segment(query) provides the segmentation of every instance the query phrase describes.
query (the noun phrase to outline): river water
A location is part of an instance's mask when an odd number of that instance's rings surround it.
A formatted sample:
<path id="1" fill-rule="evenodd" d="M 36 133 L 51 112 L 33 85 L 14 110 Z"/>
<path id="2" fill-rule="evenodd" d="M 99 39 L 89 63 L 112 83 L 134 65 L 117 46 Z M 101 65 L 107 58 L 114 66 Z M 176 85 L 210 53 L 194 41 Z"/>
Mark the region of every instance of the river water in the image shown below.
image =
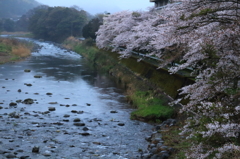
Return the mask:
<path id="1" fill-rule="evenodd" d="M 107 159 L 130 158 L 128 159 L 140 158 L 142 152 L 146 154 L 148 143 L 144 138 L 152 133 L 152 125 L 138 121 L 130 120 L 130 114 L 133 110 L 127 102 L 122 89 L 117 86 L 112 78 L 97 72 L 86 60 L 76 53 L 65 50 L 50 43 L 45 42 L 33 41 L 42 47 L 38 52 L 33 52 L 30 58 L 20 62 L 10 63 L 0 65 L 0 151 L 0 158 L 21 158 L 42 159 L 47 158 L 56 159 L 60 158 L 73 159 L 103 158 Z M 20 102 L 29 98 L 34 100 L 32 104 L 27 104 Z M 49 109 L 55 109 L 55 111 L 49 111 Z M 25 72 L 26 69 L 31 72 Z M 37 150 L 33 150 L 34 146 Z"/>

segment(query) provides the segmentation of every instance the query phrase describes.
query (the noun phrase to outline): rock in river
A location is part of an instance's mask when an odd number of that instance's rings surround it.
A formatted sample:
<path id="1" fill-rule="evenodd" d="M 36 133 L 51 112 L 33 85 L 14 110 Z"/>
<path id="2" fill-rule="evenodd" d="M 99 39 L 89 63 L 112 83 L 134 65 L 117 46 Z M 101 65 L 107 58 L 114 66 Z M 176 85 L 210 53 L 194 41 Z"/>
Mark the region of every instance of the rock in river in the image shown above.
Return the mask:
<path id="1" fill-rule="evenodd" d="M 78 111 L 77 114 L 83 114 L 85 112 L 83 111 Z"/>
<path id="2" fill-rule="evenodd" d="M 47 156 L 51 156 L 51 152 L 47 150 L 41 155 Z"/>
<path id="3" fill-rule="evenodd" d="M 21 103 L 28 104 L 33 104 L 34 102 L 34 100 L 30 98 L 26 99 Z"/>
<path id="4" fill-rule="evenodd" d="M 54 107 L 48 107 L 48 110 L 51 111 L 55 111 L 57 109 Z"/>
<path id="5" fill-rule="evenodd" d="M 27 83 L 23 84 L 27 86 L 32 86 L 32 84 Z"/>
<path id="6" fill-rule="evenodd" d="M 15 158 L 17 157 L 13 154 L 8 154 L 7 153 L 6 158 Z"/>
<path id="7" fill-rule="evenodd" d="M 89 136 L 91 134 L 87 132 L 83 132 L 85 133 L 79 133 L 83 136 Z"/>
<path id="8" fill-rule="evenodd" d="M 122 123 L 118 123 L 119 126 L 124 126 L 126 124 Z"/>
<path id="9" fill-rule="evenodd" d="M 86 131 L 90 130 L 88 129 L 90 128 L 85 127 L 81 130 Z"/>
<path id="10" fill-rule="evenodd" d="M 71 116 L 67 114 L 66 114 L 63 116 L 66 118 Z"/>
<path id="11" fill-rule="evenodd" d="M 24 72 L 31 72 L 31 70 L 27 69 L 25 69 Z"/>
<path id="12" fill-rule="evenodd" d="M 43 77 L 39 75 L 35 75 L 34 78 L 41 78 Z"/>
<path id="13" fill-rule="evenodd" d="M 32 152 L 35 153 L 39 153 L 39 149 L 41 149 L 37 146 L 35 146 L 32 148 Z"/>
<path id="14" fill-rule="evenodd" d="M 79 123 L 77 122 L 72 125 L 79 126 L 85 126 L 85 123 Z"/>
<path id="15" fill-rule="evenodd" d="M 75 122 L 80 122 L 81 121 L 80 118 L 76 118 L 72 121 Z"/>
<path id="16" fill-rule="evenodd" d="M 59 104 L 56 102 L 50 102 L 47 104 Z"/>
<path id="17" fill-rule="evenodd" d="M 17 106 L 17 103 L 12 102 L 8 105 L 11 106 Z"/>
<path id="18" fill-rule="evenodd" d="M 21 103 L 23 101 L 21 100 L 16 100 L 17 103 Z"/>

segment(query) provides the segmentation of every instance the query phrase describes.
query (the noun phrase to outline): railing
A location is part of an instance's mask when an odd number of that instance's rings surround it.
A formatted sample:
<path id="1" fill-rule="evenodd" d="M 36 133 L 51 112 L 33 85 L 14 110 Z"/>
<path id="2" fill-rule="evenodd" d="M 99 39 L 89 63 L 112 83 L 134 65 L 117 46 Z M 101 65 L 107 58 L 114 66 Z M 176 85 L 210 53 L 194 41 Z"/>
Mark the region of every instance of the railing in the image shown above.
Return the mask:
<path id="1" fill-rule="evenodd" d="M 159 67 L 159 62 L 163 62 L 164 60 L 157 57 L 152 56 L 141 53 L 135 51 L 131 51 L 131 55 L 132 53 L 131 57 L 138 58 L 142 58 L 142 61 L 144 61 L 154 65 L 158 67 Z M 186 74 L 185 71 L 186 71 L 187 71 L 188 71 L 188 76 L 192 78 L 193 77 L 195 76 L 190 76 L 191 73 L 194 69 L 191 67 L 187 67 L 187 68 L 183 70 L 186 70 L 184 71 L 181 71 L 177 73 L 184 76 L 186 76 Z M 168 70 L 170 68 L 168 67 L 174 66 L 178 66 L 181 64 L 177 63 L 173 62 L 175 63 L 168 63 L 170 64 L 165 67 L 164 68 Z M 119 47 L 118 50 L 121 51 L 125 50 L 125 48 L 123 48 Z M 112 46 L 111 46 L 109 47 L 114 47 Z"/>
<path id="2" fill-rule="evenodd" d="M 131 55 L 132 54 L 139 57 L 146 58 L 146 57 L 150 59 L 155 59 L 153 60 L 161 61 L 162 63 L 163 60 L 159 58 L 148 55 L 141 53 L 133 51 L 131 51 Z M 119 47 L 118 49 L 121 51 L 126 50 L 123 48 Z"/>

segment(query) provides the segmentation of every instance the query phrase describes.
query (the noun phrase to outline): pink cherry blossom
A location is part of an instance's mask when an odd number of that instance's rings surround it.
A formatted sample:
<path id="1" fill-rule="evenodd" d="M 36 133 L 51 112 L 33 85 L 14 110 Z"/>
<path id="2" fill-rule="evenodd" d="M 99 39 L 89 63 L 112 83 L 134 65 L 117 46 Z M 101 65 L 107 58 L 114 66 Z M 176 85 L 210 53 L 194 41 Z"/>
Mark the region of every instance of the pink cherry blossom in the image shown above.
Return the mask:
<path id="1" fill-rule="evenodd" d="M 169 68 L 170 73 L 176 73 L 181 70 L 188 68 L 193 68 L 192 74 L 196 79 L 194 84 L 182 87 L 179 94 L 184 96 L 190 100 L 187 105 L 182 105 L 181 111 L 189 115 L 181 134 L 188 133 L 190 137 L 201 136 L 199 143 L 194 145 L 191 150 L 187 154 L 188 158 L 208 158 L 210 154 L 215 154 L 215 158 L 220 158 L 226 152 L 233 152 L 239 148 L 232 139 L 240 137 L 240 70 L 240 1 L 236 0 L 213 0 L 209 1 L 203 0 L 181 0 L 181 3 L 175 3 L 167 5 L 160 10 L 156 10 L 153 8 L 146 12 L 139 11 L 135 12 L 124 11 L 106 17 L 103 25 L 98 29 L 96 43 L 99 48 L 110 49 L 119 53 L 122 58 L 131 56 L 132 51 L 144 53 L 153 57 L 157 57 L 162 59 L 159 63 L 159 67 L 164 67 L 172 61 L 176 61 L 180 63 Z M 217 135 L 222 142 L 218 148 L 211 146 L 212 142 L 205 142 L 210 139 Z M 172 104 L 180 103 L 181 99 L 177 99 Z"/>

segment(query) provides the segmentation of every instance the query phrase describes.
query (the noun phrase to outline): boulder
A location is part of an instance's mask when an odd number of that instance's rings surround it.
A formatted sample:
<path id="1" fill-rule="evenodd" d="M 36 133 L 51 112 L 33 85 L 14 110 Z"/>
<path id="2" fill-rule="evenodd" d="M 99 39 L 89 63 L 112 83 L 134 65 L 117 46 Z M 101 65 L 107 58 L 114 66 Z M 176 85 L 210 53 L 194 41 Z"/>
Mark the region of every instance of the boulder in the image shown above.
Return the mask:
<path id="1" fill-rule="evenodd" d="M 37 146 L 35 146 L 32 148 L 32 152 L 35 153 L 39 153 L 39 149 L 41 149 Z"/>
<path id="2" fill-rule="evenodd" d="M 54 107 L 48 107 L 48 110 L 51 111 L 55 111 L 57 109 Z"/>
<path id="3" fill-rule="evenodd" d="M 81 123 L 77 122 L 72 125 L 79 126 L 85 126 L 85 123 Z"/>
<path id="4" fill-rule="evenodd" d="M 62 117 L 68 118 L 66 117 L 70 117 L 70 115 L 66 114 Z"/>
<path id="5" fill-rule="evenodd" d="M 31 72 L 31 70 L 27 69 L 25 69 L 24 72 Z"/>
<path id="6" fill-rule="evenodd" d="M 17 106 L 17 104 L 18 103 L 12 102 L 8 105 L 11 106 Z"/>
<path id="7" fill-rule="evenodd" d="M 80 122 L 81 121 L 80 118 L 76 118 L 72 121 L 75 122 Z"/>
<path id="8" fill-rule="evenodd" d="M 22 103 L 27 104 L 33 104 L 34 102 L 34 100 L 30 98 L 25 99 Z"/>
<path id="9" fill-rule="evenodd" d="M 119 126 L 124 126 L 126 124 L 122 123 L 118 123 Z"/>
<path id="10" fill-rule="evenodd" d="M 34 78 L 41 78 L 43 77 L 39 75 L 35 75 Z"/>

